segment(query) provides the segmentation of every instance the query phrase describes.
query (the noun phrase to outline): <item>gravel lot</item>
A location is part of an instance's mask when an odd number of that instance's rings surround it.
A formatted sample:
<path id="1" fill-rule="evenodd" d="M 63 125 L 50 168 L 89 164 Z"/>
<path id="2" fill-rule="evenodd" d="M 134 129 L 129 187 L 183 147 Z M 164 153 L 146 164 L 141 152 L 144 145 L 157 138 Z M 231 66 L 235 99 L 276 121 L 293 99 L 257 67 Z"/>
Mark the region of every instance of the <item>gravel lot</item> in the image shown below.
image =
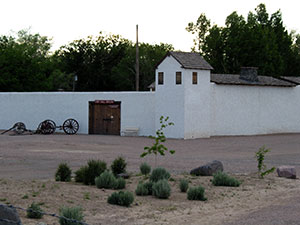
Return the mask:
<path id="1" fill-rule="evenodd" d="M 129 137 L 94 135 L 75 135 L 71 136 L 62 134 L 48 135 L 0 135 L 0 176 L 4 178 L 25 179 L 23 178 L 38 179 L 46 179 L 53 178 L 53 173 L 60 162 L 67 162 L 74 170 L 85 164 L 88 159 L 98 159 L 105 160 L 109 165 L 116 157 L 121 156 L 125 157 L 128 162 L 128 171 L 139 171 L 139 166 L 141 162 L 145 161 L 154 166 L 155 161 L 153 156 L 146 156 L 143 160 L 139 156 L 143 151 L 143 147 L 151 145 L 152 141 L 146 137 Z M 245 136 L 237 137 L 214 137 L 206 139 L 184 140 L 169 139 L 166 143 L 167 148 L 177 150 L 174 155 L 167 154 L 165 157 L 158 156 L 156 165 L 165 167 L 174 173 L 188 172 L 193 168 L 212 160 L 219 160 L 223 162 L 225 171 L 233 173 L 244 173 L 255 172 L 257 164 L 253 154 L 263 145 L 272 150 L 267 154 L 265 162 L 270 166 L 276 166 L 288 164 L 296 166 L 298 174 L 300 173 L 300 134 L 284 134 L 281 135 Z"/>

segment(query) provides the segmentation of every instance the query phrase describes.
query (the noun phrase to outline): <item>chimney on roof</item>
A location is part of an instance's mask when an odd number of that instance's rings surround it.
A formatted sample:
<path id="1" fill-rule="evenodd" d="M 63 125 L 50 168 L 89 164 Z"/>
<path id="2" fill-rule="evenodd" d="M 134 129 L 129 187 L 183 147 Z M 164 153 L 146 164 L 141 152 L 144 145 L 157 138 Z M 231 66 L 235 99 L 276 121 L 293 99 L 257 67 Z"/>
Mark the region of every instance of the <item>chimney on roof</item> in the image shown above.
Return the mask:
<path id="1" fill-rule="evenodd" d="M 258 68 L 256 67 L 241 67 L 240 75 L 240 79 L 251 82 L 258 82 Z"/>

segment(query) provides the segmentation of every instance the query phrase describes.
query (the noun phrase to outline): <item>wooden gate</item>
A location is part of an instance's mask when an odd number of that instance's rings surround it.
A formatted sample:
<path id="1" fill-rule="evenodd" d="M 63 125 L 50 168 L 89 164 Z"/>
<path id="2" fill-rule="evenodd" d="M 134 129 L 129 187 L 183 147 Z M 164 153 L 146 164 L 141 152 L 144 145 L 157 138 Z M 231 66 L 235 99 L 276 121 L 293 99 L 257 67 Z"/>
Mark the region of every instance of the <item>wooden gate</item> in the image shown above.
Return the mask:
<path id="1" fill-rule="evenodd" d="M 115 135 L 120 135 L 120 120 L 121 102 L 117 102 L 110 100 L 95 100 L 97 101 L 89 102 L 89 134 L 94 134 Z"/>

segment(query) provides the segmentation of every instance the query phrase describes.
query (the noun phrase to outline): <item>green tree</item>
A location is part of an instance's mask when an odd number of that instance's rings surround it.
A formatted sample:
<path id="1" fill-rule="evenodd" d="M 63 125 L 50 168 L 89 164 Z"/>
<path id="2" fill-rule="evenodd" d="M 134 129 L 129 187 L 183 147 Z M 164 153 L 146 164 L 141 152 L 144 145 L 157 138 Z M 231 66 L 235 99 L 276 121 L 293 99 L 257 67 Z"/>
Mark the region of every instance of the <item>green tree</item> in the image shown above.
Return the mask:
<path id="1" fill-rule="evenodd" d="M 50 53 L 51 41 L 48 37 L 37 34 L 32 34 L 27 30 L 21 30 L 15 35 L 0 36 L 0 91 L 53 91 L 59 89 L 59 88 L 70 89 L 70 75 L 62 72 L 57 67 L 58 63 L 57 59 L 52 55 Z"/>
<path id="2" fill-rule="evenodd" d="M 239 73 L 242 66 L 254 66 L 259 67 L 259 74 L 275 76 L 286 75 L 300 74 L 299 63 L 299 53 L 297 53 L 297 36 L 287 31 L 283 24 L 282 17 L 280 10 L 270 15 L 268 13 L 264 4 L 261 4 L 256 7 L 255 12 L 249 12 L 247 20 L 235 12 L 231 13 L 226 19 L 224 28 L 216 25 L 211 27 L 208 19 L 202 13 L 198 19 L 196 25 L 190 22 L 186 30 L 196 35 L 192 50 L 197 49 L 214 68 L 216 73 Z"/>

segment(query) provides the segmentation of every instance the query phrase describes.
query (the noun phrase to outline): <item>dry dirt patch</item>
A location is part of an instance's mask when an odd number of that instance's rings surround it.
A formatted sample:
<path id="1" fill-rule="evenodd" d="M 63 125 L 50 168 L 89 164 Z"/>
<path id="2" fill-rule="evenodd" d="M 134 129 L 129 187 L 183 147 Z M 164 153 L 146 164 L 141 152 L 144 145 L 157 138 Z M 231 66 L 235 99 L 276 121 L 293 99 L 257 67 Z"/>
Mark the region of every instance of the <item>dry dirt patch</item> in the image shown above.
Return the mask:
<path id="1" fill-rule="evenodd" d="M 53 180 L 22 180 L 0 179 L 1 196 L 0 197 L 1 203 L 11 204 L 26 208 L 33 202 L 40 203 L 43 210 L 49 213 L 58 213 L 60 206 L 80 206 L 84 209 L 85 221 L 89 224 L 201 224 L 208 225 L 217 224 L 221 224 L 225 221 L 230 221 L 242 215 L 271 205 L 280 203 L 282 200 L 292 196 L 300 192 L 300 183 L 299 179 L 295 180 L 280 178 L 273 174 L 268 176 L 264 179 L 259 179 L 256 174 L 243 174 L 234 176 L 243 182 L 240 187 L 214 187 L 209 180 L 213 177 L 195 177 L 186 174 L 172 175 L 170 182 L 172 189 L 171 197 L 167 200 L 157 199 L 151 196 L 142 197 L 140 196 L 135 196 L 135 200 L 132 206 L 127 208 L 108 204 L 107 199 L 113 190 L 98 189 L 94 186 L 87 186 L 73 182 L 69 183 L 57 182 Z M 200 201 L 188 201 L 186 193 L 181 193 L 178 186 L 180 178 L 185 178 L 190 180 L 190 186 L 201 185 L 205 187 L 206 196 L 208 200 L 204 202 Z M 58 224 L 57 219 L 45 215 L 41 220 L 26 219 L 25 212 L 19 211 L 23 224 L 35 224 L 42 221 L 48 224 Z M 130 191 L 134 192 L 139 181 L 144 180 L 143 176 L 134 175 L 126 182 L 126 189 Z"/>

